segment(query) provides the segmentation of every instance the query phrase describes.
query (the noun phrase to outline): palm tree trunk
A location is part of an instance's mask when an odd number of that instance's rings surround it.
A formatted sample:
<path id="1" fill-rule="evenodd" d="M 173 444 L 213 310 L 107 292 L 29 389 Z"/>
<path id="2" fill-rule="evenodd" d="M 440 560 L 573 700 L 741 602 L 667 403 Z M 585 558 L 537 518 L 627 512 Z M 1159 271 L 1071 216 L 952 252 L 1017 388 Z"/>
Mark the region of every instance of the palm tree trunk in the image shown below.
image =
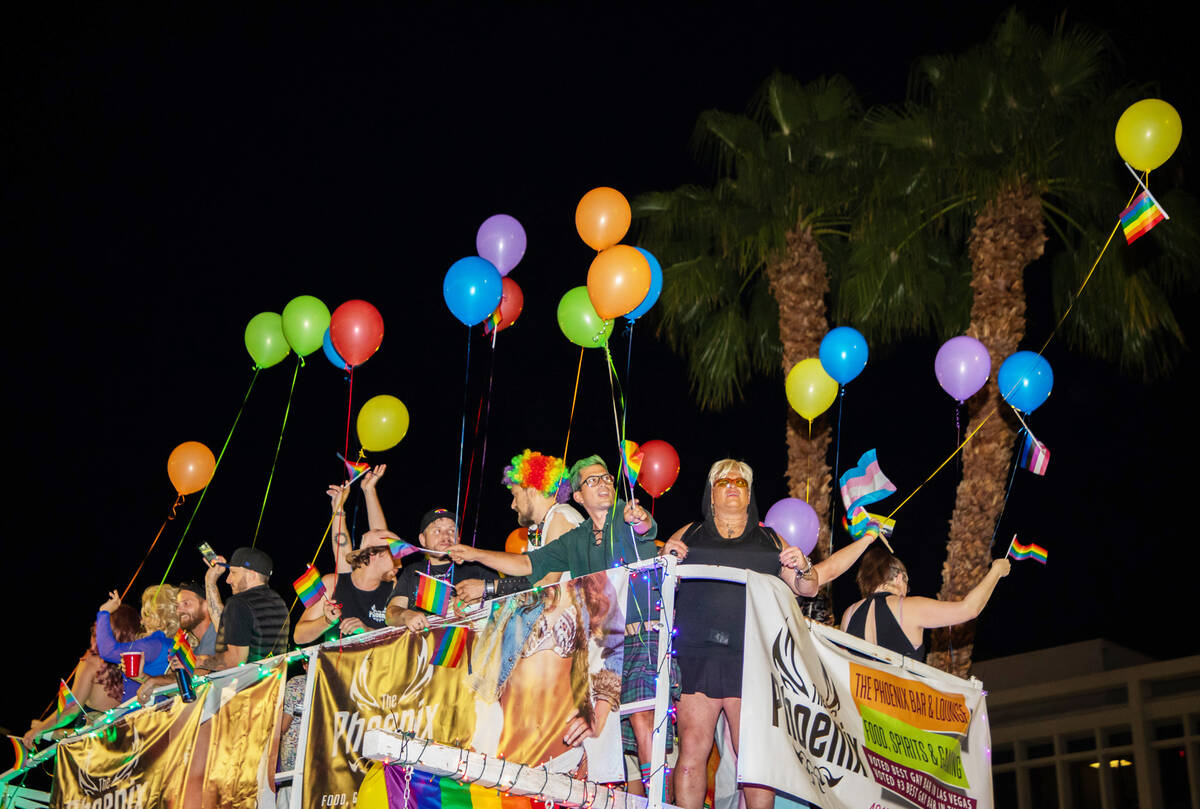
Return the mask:
<path id="1" fill-rule="evenodd" d="M 821 339 L 828 329 L 826 297 L 829 291 L 828 269 L 810 228 L 798 225 L 787 233 L 785 247 L 767 269 L 770 288 L 779 306 L 779 326 L 784 374 L 802 359 L 817 356 Z M 810 435 L 808 423 L 789 408 L 786 429 L 789 491 L 791 496 L 808 501 L 817 512 L 821 526 L 814 557 L 819 560 L 830 554 L 829 518 L 831 473 L 827 458 L 830 442 L 829 427 L 823 424 Z M 804 612 L 813 620 L 832 624 L 832 603 L 829 588 L 825 587 L 816 597 L 804 600 Z"/>
<path id="2" fill-rule="evenodd" d="M 1025 298 L 1023 279 L 1025 267 L 1043 254 L 1046 238 L 1040 200 L 1028 185 L 1021 183 L 1004 190 L 988 203 L 977 218 L 969 240 L 973 296 L 969 334 L 985 344 L 991 355 L 991 380 L 995 379 L 1001 362 L 1015 352 L 1025 332 Z M 996 411 L 962 451 L 962 475 L 951 520 L 940 600 L 960 600 L 985 576 L 992 559 L 991 539 L 1004 497 L 1004 488 L 1012 459 L 1014 431 L 1006 422 L 1007 410 L 995 382 L 985 385 L 986 396 L 969 406 L 971 424 Z M 975 633 L 975 621 L 952 628 L 933 631 L 929 664 L 963 677 L 970 669 Z"/>

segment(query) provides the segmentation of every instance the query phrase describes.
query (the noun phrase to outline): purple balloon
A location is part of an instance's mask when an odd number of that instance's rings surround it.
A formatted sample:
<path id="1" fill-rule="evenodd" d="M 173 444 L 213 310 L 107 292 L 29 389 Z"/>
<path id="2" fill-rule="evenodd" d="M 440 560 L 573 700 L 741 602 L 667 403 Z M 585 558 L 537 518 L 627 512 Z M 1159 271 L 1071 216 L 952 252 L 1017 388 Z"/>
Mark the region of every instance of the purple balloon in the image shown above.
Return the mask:
<path id="1" fill-rule="evenodd" d="M 991 366 L 990 354 L 985 346 L 975 338 L 963 335 L 952 338 L 944 343 L 938 351 L 935 360 L 935 375 L 941 387 L 950 395 L 961 403 L 979 391 L 989 378 Z"/>
<path id="2" fill-rule="evenodd" d="M 506 276 L 521 260 L 525 252 L 527 244 L 525 231 L 519 222 L 514 217 L 503 214 L 497 214 L 484 221 L 478 230 L 476 240 L 477 254 L 492 263 L 502 276 Z"/>
<path id="3" fill-rule="evenodd" d="M 819 530 L 819 518 L 812 506 L 802 500 L 789 497 L 781 500 L 772 505 L 765 516 L 764 524 L 778 533 L 786 542 L 798 548 L 807 555 L 811 554 L 817 543 Z"/>

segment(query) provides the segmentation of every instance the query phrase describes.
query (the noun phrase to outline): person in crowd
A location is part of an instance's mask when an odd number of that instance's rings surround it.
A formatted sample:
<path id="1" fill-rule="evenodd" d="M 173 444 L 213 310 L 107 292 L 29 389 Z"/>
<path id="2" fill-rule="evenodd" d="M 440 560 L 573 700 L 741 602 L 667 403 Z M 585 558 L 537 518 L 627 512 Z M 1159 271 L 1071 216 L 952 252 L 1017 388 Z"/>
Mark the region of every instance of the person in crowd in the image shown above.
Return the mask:
<path id="1" fill-rule="evenodd" d="M 333 513 L 330 527 L 335 554 L 335 574 L 350 573 L 353 568 L 347 559 L 348 554 L 353 550 L 351 536 L 345 522 L 345 504 L 351 489 L 350 482 L 330 485 L 326 491 L 331 500 Z M 376 485 L 386 472 L 386 465 L 380 464 L 367 471 L 361 478 L 361 487 L 367 512 L 369 530 L 380 531 L 387 531 L 387 525 L 377 492 Z"/>
<path id="2" fill-rule="evenodd" d="M 70 685 L 72 692 L 82 705 L 73 705 L 64 713 L 55 712 L 47 718 L 33 721 L 23 738 L 25 746 L 32 749 L 41 734 L 70 724 L 83 712 L 86 721 L 92 721 L 102 712 L 116 707 L 124 700 L 125 680 L 120 665 L 107 662 L 99 656 L 96 638 L 96 623 L 92 627 L 89 647 L 80 661 Z M 142 631 L 138 611 L 128 605 L 121 605 L 109 613 L 109 625 L 117 643 L 133 642 Z"/>
<path id="3" fill-rule="evenodd" d="M 687 809 L 699 809 L 704 804 L 708 764 L 718 717 L 724 713 L 735 753 L 739 740 L 745 607 L 745 590 L 742 584 L 699 579 L 682 582 L 676 594 L 676 648 L 683 689 L 676 709 L 681 741 L 674 783 L 676 804 Z M 781 577 L 797 595 L 811 596 L 851 566 L 868 547 L 874 536 L 859 540 L 815 564 L 797 548 L 785 545 L 773 530 L 761 525 L 752 486 L 754 473 L 746 463 L 724 458 L 710 467 L 702 503 L 704 520 L 682 527 L 668 539 L 662 550 L 690 563 L 739 567 Z M 770 789 L 745 785 L 743 793 L 748 809 L 769 809 L 775 796 Z"/>
<path id="4" fill-rule="evenodd" d="M 475 561 L 511 576 L 525 576 L 534 581 L 541 581 L 551 573 L 564 572 L 576 577 L 656 556 L 657 523 L 636 500 L 626 502 L 617 498 L 614 478 L 601 457 L 593 455 L 573 464 L 570 474 L 572 497 L 589 515 L 580 525 L 562 535 L 554 542 L 521 554 L 512 554 L 459 545 L 450 548 L 451 557 L 457 561 Z M 653 655 L 658 643 L 650 641 L 658 630 L 657 599 L 652 586 L 631 582 L 626 607 L 626 634 L 622 680 L 622 702 L 654 694 L 657 669 Z M 653 711 L 643 711 L 629 715 L 629 729 L 622 735 L 631 735 L 630 746 L 636 746 L 644 774 L 648 774 L 653 728 Z M 599 727 L 589 727 L 577 718 L 563 735 L 576 745 L 599 731 Z"/>
<path id="5" fill-rule="evenodd" d="M 410 562 L 403 567 L 396 580 L 387 609 L 387 625 L 404 626 L 411 631 L 423 631 L 429 628 L 428 613 L 415 604 L 421 574 L 445 581 L 455 587 L 456 601 L 474 602 L 484 595 L 489 582 L 494 592 L 496 576 L 479 565 L 457 563 L 445 553 L 458 542 L 457 515 L 447 509 L 433 509 L 422 516 L 419 526 L 418 541 L 421 546 L 432 552 L 423 555 L 423 559 Z"/>
<path id="6" fill-rule="evenodd" d="M 195 654 L 199 656 L 212 655 L 215 651 L 217 629 L 211 617 L 205 586 L 193 581 L 180 583 L 177 589 L 176 604 L 179 626 L 188 633 L 188 639 Z M 163 675 L 147 677 L 137 692 L 139 702 L 146 703 L 153 691 L 161 686 L 177 684 L 174 676 L 169 672 Z"/>
<path id="7" fill-rule="evenodd" d="M 221 670 L 286 652 L 288 632 L 288 606 L 268 584 L 273 571 L 273 562 L 270 556 L 259 549 L 243 547 L 236 549 L 227 564 L 227 580 L 233 594 L 224 605 L 219 625 L 214 654 L 197 658 L 196 671 L 202 673 Z M 213 562 L 214 567 L 225 566 L 227 561 L 219 555 Z"/>
<path id="8" fill-rule="evenodd" d="M 871 548 L 862 558 L 856 578 L 863 599 L 850 606 L 843 615 L 841 628 L 850 634 L 900 654 L 923 662 L 925 658 L 924 630 L 961 624 L 977 617 L 988 602 L 998 581 L 1009 574 L 1011 564 L 1007 558 L 996 559 L 980 582 L 960 601 L 951 602 L 922 597 L 908 597 L 908 575 L 905 565 L 893 554 L 879 546 Z"/>
<path id="9" fill-rule="evenodd" d="M 571 493 L 562 459 L 525 449 L 521 454 L 514 456 L 503 474 L 503 484 L 509 488 L 512 496 L 511 509 L 516 512 L 518 524 L 528 529 L 528 537 L 523 552 L 547 545 L 584 521 L 579 512 L 567 503 Z"/>
<path id="10" fill-rule="evenodd" d="M 336 626 L 341 636 L 386 627 L 387 609 L 394 587 L 396 572 L 390 548 L 390 541 L 400 539 L 388 530 L 369 530 L 363 537 L 359 549 L 350 552 L 345 556 L 352 570 L 347 573 L 323 575 L 322 580 L 328 595 L 305 609 L 294 630 L 294 638 L 297 644 L 307 644 L 319 640 Z"/>
<path id="11" fill-rule="evenodd" d="M 112 624 L 112 613 L 122 606 L 121 599 L 116 590 L 110 592 L 109 598 L 98 610 L 96 624 L 96 639 L 98 652 L 101 658 L 109 663 L 121 665 L 123 652 L 139 652 L 143 654 L 141 674 L 146 677 L 165 675 L 168 668 L 168 654 L 173 645 L 173 636 L 178 627 L 175 603 L 177 588 L 170 585 L 153 585 L 143 592 L 140 619 L 142 631 L 139 637 L 127 642 L 120 642 L 115 635 Z M 122 701 L 134 696 L 140 687 L 140 681 L 126 676 Z"/>

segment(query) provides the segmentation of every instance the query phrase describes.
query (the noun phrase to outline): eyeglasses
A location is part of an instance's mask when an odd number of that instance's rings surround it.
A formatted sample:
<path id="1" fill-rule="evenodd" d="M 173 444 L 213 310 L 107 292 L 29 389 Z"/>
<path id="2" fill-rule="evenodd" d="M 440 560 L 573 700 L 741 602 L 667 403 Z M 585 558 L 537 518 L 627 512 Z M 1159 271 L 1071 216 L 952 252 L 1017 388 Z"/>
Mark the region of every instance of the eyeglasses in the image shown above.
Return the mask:
<path id="1" fill-rule="evenodd" d="M 745 479 L 741 478 L 721 478 L 714 481 L 713 488 L 736 487 L 740 489 L 748 489 L 749 485 Z"/>
<path id="2" fill-rule="evenodd" d="M 603 474 L 601 475 L 593 475 L 588 477 L 581 482 L 581 486 L 585 486 L 593 488 L 601 484 L 612 485 L 615 479 L 612 474 Z"/>

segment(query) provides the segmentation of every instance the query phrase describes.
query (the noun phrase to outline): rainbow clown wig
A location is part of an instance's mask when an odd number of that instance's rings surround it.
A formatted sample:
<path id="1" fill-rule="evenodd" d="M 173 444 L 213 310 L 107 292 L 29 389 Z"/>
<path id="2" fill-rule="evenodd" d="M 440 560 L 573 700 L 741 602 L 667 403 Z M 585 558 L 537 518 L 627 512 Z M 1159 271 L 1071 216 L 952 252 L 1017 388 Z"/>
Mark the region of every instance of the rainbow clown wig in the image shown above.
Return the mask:
<path id="1" fill-rule="evenodd" d="M 526 449 L 520 454 L 513 457 L 510 465 L 505 468 L 503 475 L 503 484 L 507 486 L 519 486 L 532 488 L 545 497 L 554 497 L 559 490 L 561 481 L 564 476 L 565 464 L 561 459 Z"/>

